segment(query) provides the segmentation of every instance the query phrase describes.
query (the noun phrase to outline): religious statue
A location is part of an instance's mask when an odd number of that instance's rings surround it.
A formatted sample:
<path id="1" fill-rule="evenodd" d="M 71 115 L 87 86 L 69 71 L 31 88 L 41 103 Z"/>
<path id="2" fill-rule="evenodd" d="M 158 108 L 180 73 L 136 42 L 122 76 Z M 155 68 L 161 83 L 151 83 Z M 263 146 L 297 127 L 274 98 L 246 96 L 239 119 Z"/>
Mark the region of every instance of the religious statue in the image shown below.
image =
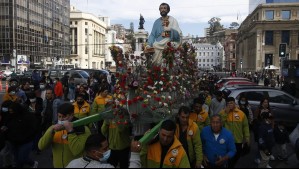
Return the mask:
<path id="1" fill-rule="evenodd" d="M 167 15 L 170 11 L 170 6 L 166 3 L 162 3 L 159 7 L 161 18 L 157 19 L 154 23 L 151 33 L 148 39 L 148 44 L 145 49 L 145 53 L 147 52 L 151 53 L 154 49 L 153 59 L 152 57 L 152 63 L 156 65 L 161 65 L 162 63 L 162 52 L 169 41 L 170 42 L 171 42 L 174 47 L 179 47 L 182 41 L 181 37 L 182 35 L 181 29 L 180 29 L 177 21 L 174 17 Z"/>
<path id="2" fill-rule="evenodd" d="M 144 17 L 140 14 L 139 28 L 137 29 L 144 29 L 143 25 L 145 22 Z"/>

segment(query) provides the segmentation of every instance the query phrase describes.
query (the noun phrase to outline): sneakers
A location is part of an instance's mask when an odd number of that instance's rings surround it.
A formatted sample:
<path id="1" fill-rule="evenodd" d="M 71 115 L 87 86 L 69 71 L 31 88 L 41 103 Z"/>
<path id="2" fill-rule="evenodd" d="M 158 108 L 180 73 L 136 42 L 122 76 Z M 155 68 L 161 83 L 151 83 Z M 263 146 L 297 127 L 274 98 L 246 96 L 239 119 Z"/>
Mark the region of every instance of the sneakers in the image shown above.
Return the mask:
<path id="1" fill-rule="evenodd" d="M 260 162 L 260 158 L 259 160 L 258 158 L 253 161 L 257 164 L 261 163 Z"/>
<path id="2" fill-rule="evenodd" d="M 267 168 L 272 168 L 268 163 L 266 167 Z"/>
<path id="3" fill-rule="evenodd" d="M 38 162 L 36 161 L 34 161 L 34 163 L 32 167 L 33 168 L 38 168 Z"/>

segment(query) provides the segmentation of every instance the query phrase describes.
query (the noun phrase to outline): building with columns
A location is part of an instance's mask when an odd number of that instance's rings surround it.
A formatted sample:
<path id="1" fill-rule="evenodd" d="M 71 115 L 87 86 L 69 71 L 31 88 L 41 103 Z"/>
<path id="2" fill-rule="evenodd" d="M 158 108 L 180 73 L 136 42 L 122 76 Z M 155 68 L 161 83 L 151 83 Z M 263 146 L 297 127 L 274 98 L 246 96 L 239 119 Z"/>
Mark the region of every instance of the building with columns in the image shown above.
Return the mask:
<path id="1" fill-rule="evenodd" d="M 74 65 L 79 68 L 96 69 L 105 69 L 105 56 L 106 52 L 105 48 L 106 44 L 105 39 L 106 41 L 107 24 L 103 19 L 93 15 L 94 14 L 85 13 L 75 9 L 72 5 L 70 15 L 70 40 L 71 54 L 65 60 L 66 64 Z"/>
<path id="2" fill-rule="evenodd" d="M 240 64 L 242 60 L 243 71 L 260 71 L 264 70 L 266 66 L 273 65 L 280 68 L 281 59 L 283 59 L 279 57 L 279 46 L 282 42 L 287 44 L 287 55 L 284 59 L 298 60 L 299 58 L 299 2 L 295 3 L 274 3 L 260 4 L 243 22 L 240 26 L 238 30 L 238 36 L 236 41 L 237 45 L 237 65 L 238 69 L 242 68 Z"/>

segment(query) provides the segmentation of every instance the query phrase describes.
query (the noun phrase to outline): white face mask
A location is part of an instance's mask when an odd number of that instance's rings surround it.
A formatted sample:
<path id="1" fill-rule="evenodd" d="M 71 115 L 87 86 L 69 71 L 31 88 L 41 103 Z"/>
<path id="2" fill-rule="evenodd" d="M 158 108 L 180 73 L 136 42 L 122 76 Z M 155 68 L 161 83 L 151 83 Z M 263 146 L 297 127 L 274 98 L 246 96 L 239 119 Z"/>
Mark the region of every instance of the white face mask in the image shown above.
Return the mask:
<path id="1" fill-rule="evenodd" d="M 31 103 L 32 103 L 36 102 L 36 98 L 32 99 L 29 99 Z"/>
<path id="2" fill-rule="evenodd" d="M 15 91 L 12 91 L 8 94 L 13 95 L 17 94 L 16 93 Z"/>
<path id="3" fill-rule="evenodd" d="M 103 157 L 98 160 L 101 162 L 105 162 L 109 159 L 111 152 L 111 150 L 107 150 L 107 151 L 103 153 Z"/>
<path id="4" fill-rule="evenodd" d="M 247 103 L 244 101 L 240 101 L 240 104 L 245 105 Z"/>
<path id="5" fill-rule="evenodd" d="M 62 121 L 60 120 L 59 119 L 57 124 L 63 125 L 66 121 L 67 123 L 67 120 Z"/>
<path id="6" fill-rule="evenodd" d="M 4 112 L 8 112 L 9 111 L 8 108 L 4 107 L 2 107 L 2 111 Z"/>
<path id="7" fill-rule="evenodd" d="M 43 89 L 45 88 L 45 85 L 40 85 L 40 88 Z"/>
<path id="8" fill-rule="evenodd" d="M 54 85 L 57 81 L 53 81 Z"/>

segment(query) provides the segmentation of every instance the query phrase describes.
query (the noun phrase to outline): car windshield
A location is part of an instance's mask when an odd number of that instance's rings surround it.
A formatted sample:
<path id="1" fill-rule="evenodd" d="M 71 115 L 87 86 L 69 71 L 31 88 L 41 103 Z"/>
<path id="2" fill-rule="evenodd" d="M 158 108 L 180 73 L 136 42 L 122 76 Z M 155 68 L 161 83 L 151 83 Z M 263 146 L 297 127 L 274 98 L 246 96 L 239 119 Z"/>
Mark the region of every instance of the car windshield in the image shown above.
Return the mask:
<path id="1" fill-rule="evenodd" d="M 86 79 L 90 78 L 89 77 L 88 73 L 87 73 L 84 71 L 79 71 L 80 74 Z"/>

